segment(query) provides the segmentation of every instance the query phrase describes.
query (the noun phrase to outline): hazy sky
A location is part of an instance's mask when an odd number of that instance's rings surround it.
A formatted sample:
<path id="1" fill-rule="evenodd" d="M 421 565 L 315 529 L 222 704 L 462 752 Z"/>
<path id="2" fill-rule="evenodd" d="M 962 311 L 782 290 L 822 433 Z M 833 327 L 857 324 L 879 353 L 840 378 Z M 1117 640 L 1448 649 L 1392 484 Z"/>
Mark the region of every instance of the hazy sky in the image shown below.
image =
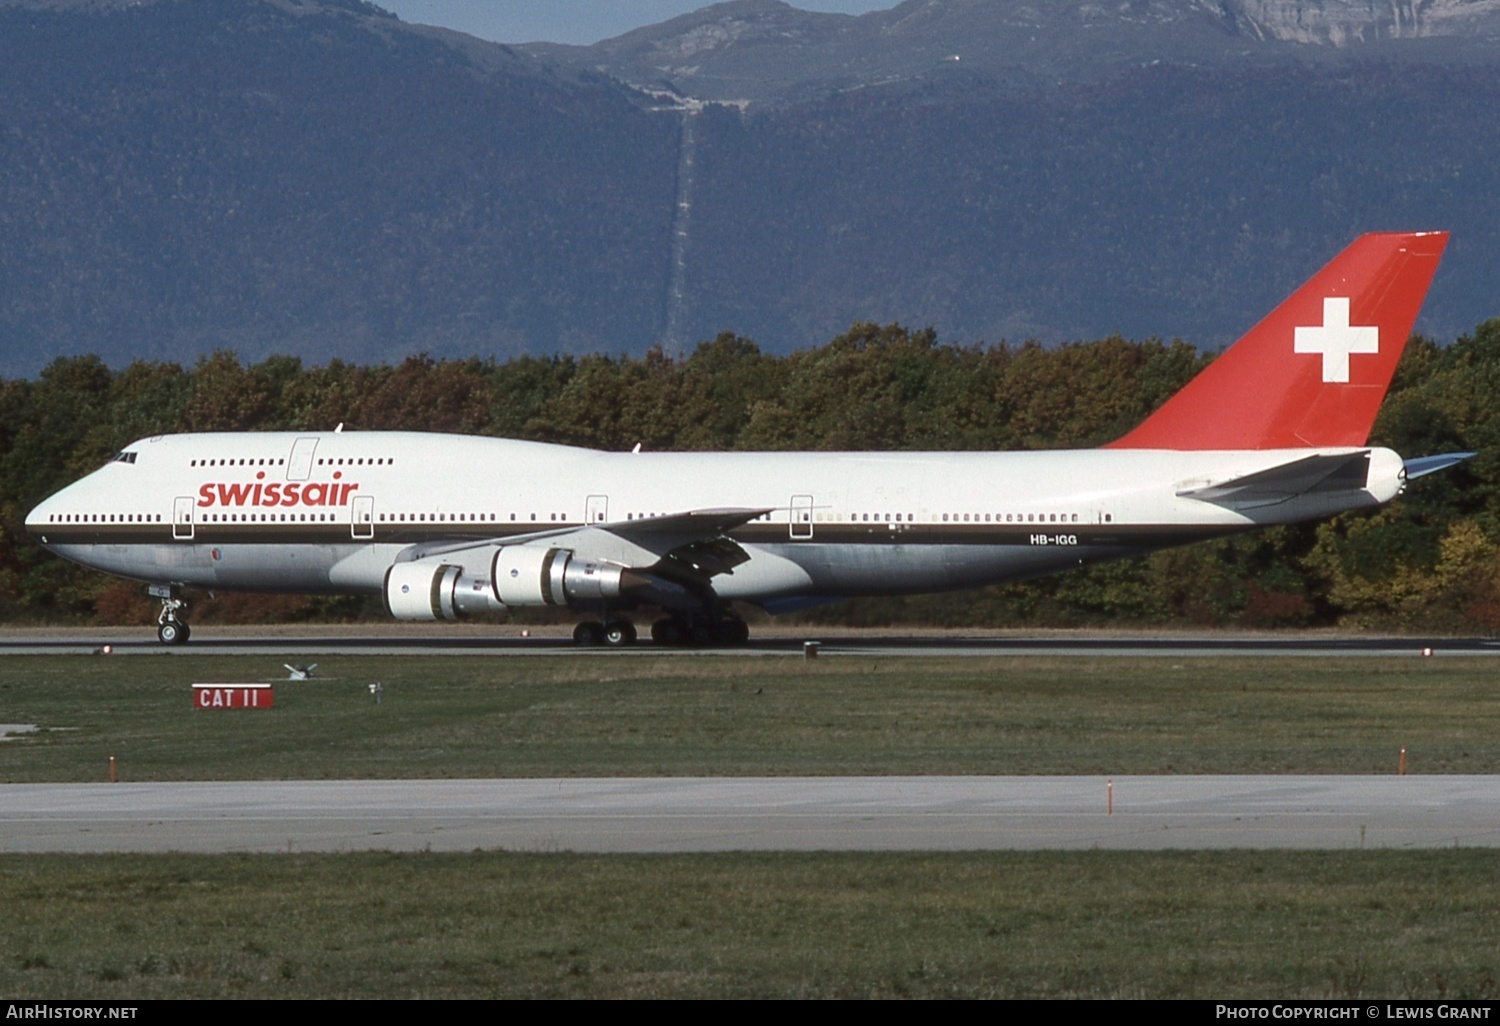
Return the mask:
<path id="1" fill-rule="evenodd" d="M 373 0 L 379 6 L 396 14 L 405 22 L 449 27 L 489 40 L 508 43 L 541 41 L 588 44 L 710 5 L 708 0 Z M 792 0 L 792 6 L 807 10 L 858 14 L 895 6 L 898 0 Z"/>

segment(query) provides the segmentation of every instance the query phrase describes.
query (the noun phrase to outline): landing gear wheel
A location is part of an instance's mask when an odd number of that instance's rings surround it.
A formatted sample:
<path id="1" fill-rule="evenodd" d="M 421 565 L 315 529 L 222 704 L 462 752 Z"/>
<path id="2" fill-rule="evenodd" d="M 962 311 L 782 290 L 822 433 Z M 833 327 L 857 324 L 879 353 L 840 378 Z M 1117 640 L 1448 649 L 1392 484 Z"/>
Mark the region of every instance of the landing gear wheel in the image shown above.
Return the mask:
<path id="1" fill-rule="evenodd" d="M 621 619 L 612 621 L 603 627 L 603 643 L 611 647 L 626 647 L 634 644 L 637 639 L 637 631 L 633 624 L 628 620 Z"/>
<path id="2" fill-rule="evenodd" d="M 665 617 L 654 621 L 651 630 L 652 641 L 659 645 L 676 647 L 685 644 L 687 636 L 686 624 L 680 619 L 673 617 Z"/>
<path id="3" fill-rule="evenodd" d="M 153 585 L 148 586 L 148 594 L 161 599 L 161 609 L 158 615 L 158 637 L 160 642 L 169 645 L 180 645 L 186 643 L 190 636 L 190 629 L 182 616 L 187 607 L 187 602 L 180 598 L 177 585 Z"/>
<path id="4" fill-rule="evenodd" d="M 737 646 L 746 644 L 749 639 L 749 627 L 743 620 L 736 618 L 732 618 L 722 621 L 718 626 L 718 634 L 725 645 Z"/>
<path id="5" fill-rule="evenodd" d="M 575 644 L 581 647 L 595 647 L 601 645 L 605 639 L 605 627 L 597 621 L 585 621 L 576 626 L 573 635 Z"/>

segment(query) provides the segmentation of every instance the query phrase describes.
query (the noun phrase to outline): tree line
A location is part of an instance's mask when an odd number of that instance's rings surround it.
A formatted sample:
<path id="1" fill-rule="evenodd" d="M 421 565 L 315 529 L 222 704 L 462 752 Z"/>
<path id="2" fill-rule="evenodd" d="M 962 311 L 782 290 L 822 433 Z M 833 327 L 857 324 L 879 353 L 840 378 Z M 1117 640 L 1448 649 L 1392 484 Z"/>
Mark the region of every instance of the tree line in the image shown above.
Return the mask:
<path id="1" fill-rule="evenodd" d="M 822 348 L 770 356 L 748 339 L 725 333 L 681 356 L 654 349 L 639 358 L 596 355 L 453 360 L 414 356 L 396 365 L 362 366 L 337 360 L 310 368 L 293 356 L 246 363 L 223 351 L 192 365 L 139 361 L 115 370 L 95 356 L 59 358 L 33 379 L 0 381 L 0 608 L 11 622 L 138 623 L 151 613 L 141 587 L 72 566 L 29 543 L 23 528 L 25 513 L 45 496 L 95 468 L 131 440 L 161 433 L 256 430 L 415 430 L 473 433 L 619 450 L 986 450 L 1090 447 L 1112 440 L 1140 421 L 1212 359 L 1185 343 L 1108 338 L 1048 348 L 1034 343 L 958 346 L 898 325 L 857 324 Z M 1500 361 L 1500 318 L 1443 347 L 1419 335 L 1409 343 L 1370 440 L 1409 457 L 1461 450 L 1479 454 L 1456 469 L 1422 479 L 1385 510 L 1258 532 L 1030 582 L 936 596 L 851 601 L 808 615 L 853 624 L 916 622 L 954 626 L 1203 625 L 1252 627 L 1335 626 L 1488 633 L 1500 630 Z M 198 621 L 348 617 L 376 613 L 373 603 L 352 599 L 221 597 L 196 610 Z"/>

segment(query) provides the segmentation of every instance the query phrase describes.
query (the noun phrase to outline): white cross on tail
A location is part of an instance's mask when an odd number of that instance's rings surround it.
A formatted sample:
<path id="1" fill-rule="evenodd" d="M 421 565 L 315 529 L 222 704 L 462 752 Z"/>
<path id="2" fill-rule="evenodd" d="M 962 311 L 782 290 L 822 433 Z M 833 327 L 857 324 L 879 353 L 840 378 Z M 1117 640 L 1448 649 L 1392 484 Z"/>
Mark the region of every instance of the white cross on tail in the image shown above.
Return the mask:
<path id="1" fill-rule="evenodd" d="M 1322 381 L 1326 383 L 1348 383 L 1350 374 L 1350 354 L 1374 354 L 1379 352 L 1379 334 L 1377 326 L 1350 326 L 1350 299 L 1346 297 L 1325 297 L 1323 308 L 1323 325 L 1319 327 L 1296 327 L 1294 339 L 1294 352 L 1301 354 L 1322 354 Z"/>

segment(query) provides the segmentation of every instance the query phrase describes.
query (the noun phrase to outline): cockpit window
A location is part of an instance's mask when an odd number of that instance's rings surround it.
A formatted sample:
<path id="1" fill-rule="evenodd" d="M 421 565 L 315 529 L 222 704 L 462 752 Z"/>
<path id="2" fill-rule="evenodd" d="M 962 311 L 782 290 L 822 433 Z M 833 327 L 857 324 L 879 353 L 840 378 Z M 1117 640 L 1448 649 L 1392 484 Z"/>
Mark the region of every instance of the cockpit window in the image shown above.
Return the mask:
<path id="1" fill-rule="evenodd" d="M 137 457 L 137 453 L 133 451 L 120 451 L 110 457 L 107 463 L 118 463 L 135 464 Z"/>

